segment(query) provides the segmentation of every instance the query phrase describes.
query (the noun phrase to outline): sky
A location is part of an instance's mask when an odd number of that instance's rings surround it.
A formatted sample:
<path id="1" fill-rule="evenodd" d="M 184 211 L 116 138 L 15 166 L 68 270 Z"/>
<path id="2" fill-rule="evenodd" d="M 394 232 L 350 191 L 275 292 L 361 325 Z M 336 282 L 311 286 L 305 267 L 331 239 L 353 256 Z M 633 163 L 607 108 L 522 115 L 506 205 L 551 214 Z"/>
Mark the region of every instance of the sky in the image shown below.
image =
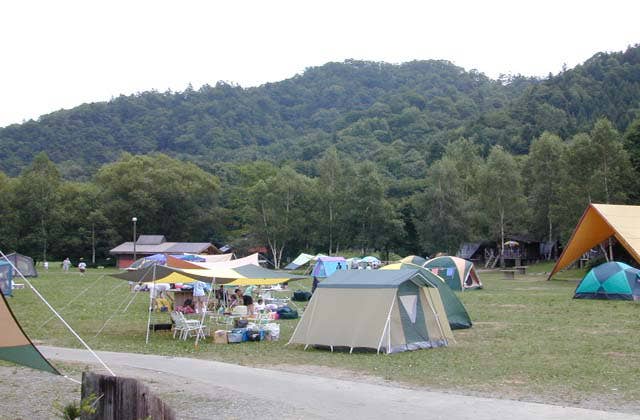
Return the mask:
<path id="1" fill-rule="evenodd" d="M 476 69 L 495 79 L 502 73 L 541 76 L 559 72 L 565 63 L 570 69 L 598 52 L 620 51 L 640 42 L 640 2 L 632 0 L 586 1 L 514 0 L 450 1 L 270 0 L 195 1 L 99 0 L 22 0 L 0 2 L 0 127 L 25 121 L 61 109 L 67 109 L 89 102 L 106 101 L 113 97 L 151 90 L 183 91 L 190 82 L 194 88 L 222 80 L 248 87 L 290 78 L 310 67 L 347 59 L 358 59 L 399 63 L 413 60 L 446 59 L 468 70 Z"/>

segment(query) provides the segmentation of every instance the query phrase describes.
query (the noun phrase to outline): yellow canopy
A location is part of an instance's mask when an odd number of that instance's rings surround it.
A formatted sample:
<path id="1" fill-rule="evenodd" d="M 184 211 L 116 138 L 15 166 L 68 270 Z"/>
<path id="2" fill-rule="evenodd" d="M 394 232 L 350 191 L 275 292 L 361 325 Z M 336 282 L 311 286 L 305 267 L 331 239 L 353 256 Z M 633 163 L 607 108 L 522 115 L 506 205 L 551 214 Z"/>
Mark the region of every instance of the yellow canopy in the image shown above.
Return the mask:
<path id="1" fill-rule="evenodd" d="M 583 254 L 612 236 L 618 240 L 636 261 L 640 264 L 640 206 L 597 204 L 590 204 L 585 211 L 577 225 L 568 243 L 549 276 L 549 280 L 557 272 L 573 263 Z"/>

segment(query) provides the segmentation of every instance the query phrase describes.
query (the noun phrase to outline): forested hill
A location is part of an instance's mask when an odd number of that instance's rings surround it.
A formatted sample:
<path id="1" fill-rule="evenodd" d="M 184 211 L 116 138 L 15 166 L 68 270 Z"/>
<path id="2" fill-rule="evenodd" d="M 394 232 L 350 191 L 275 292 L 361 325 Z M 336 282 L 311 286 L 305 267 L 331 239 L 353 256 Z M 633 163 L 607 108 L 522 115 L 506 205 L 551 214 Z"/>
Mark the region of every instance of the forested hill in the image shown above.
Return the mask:
<path id="1" fill-rule="evenodd" d="M 223 83 L 176 93 L 148 92 L 116 98 L 108 102 L 88 104 L 42 116 L 39 120 L 0 128 L 0 170 L 15 176 L 30 162 L 36 152 L 45 151 L 68 179 L 86 176 L 103 164 L 117 159 L 124 150 L 136 154 L 158 151 L 192 160 L 206 168 L 213 162 L 256 160 L 312 160 L 333 143 L 341 153 L 378 162 L 392 177 L 423 177 L 425 167 L 440 156 L 446 144 L 462 136 L 469 138 L 488 150 L 488 146 L 498 143 L 515 153 L 525 153 L 531 141 L 546 129 L 564 137 L 589 128 L 598 116 L 606 116 L 622 131 L 640 110 L 640 49 L 634 46 L 623 53 L 597 54 L 582 65 L 543 80 L 520 77 L 495 81 L 476 71 L 467 71 L 446 61 L 417 61 L 399 65 L 349 60 L 343 63 L 329 63 L 284 81 L 247 89 Z"/>

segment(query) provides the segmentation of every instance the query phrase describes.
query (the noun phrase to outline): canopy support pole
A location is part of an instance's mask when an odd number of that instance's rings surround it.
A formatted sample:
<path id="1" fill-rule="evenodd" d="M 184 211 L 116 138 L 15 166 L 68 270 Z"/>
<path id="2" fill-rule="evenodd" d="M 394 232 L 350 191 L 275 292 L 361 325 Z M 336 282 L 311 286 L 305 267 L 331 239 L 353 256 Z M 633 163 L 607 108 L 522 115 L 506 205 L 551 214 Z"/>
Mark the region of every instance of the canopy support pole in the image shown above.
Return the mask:
<path id="1" fill-rule="evenodd" d="M 213 276 L 211 285 L 205 306 L 203 312 L 202 317 L 199 328 L 197 331 L 195 343 L 195 346 L 197 349 L 198 345 L 200 336 L 204 334 L 204 324 L 208 306 L 211 299 L 212 292 L 213 292 L 216 281 L 216 280 L 215 276 L 214 278 Z"/>
<path id="2" fill-rule="evenodd" d="M 43 302 L 59 319 L 65 326 L 80 342 L 100 363 L 111 375 L 115 377 L 115 374 L 105 363 L 86 343 L 71 327 L 61 316 L 48 302 L 32 284 L 11 261 L 7 258 L 5 254 L 0 250 L 0 254 L 12 267 L 19 275 L 22 279 L 30 288 Z"/>
<path id="3" fill-rule="evenodd" d="M 149 340 L 149 336 L 151 313 L 153 309 L 153 296 L 156 292 L 156 265 L 154 262 L 153 269 L 153 290 L 150 291 L 150 296 L 148 312 L 148 319 L 146 335 L 146 340 L 145 344 L 148 344 Z"/>

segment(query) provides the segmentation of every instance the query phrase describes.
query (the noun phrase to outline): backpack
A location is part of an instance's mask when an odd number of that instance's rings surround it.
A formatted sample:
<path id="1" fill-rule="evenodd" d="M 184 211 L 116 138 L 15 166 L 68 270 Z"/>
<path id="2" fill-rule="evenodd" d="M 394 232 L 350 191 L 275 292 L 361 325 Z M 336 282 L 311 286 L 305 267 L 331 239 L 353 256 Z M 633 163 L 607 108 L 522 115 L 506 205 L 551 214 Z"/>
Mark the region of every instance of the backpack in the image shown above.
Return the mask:
<path id="1" fill-rule="evenodd" d="M 297 319 L 298 317 L 298 312 L 287 306 L 286 306 L 277 310 L 277 314 L 279 315 L 279 319 Z"/>
<path id="2" fill-rule="evenodd" d="M 293 293 L 292 300 L 295 301 L 309 301 L 312 295 L 310 292 L 302 291 L 303 290 L 298 290 Z"/>

